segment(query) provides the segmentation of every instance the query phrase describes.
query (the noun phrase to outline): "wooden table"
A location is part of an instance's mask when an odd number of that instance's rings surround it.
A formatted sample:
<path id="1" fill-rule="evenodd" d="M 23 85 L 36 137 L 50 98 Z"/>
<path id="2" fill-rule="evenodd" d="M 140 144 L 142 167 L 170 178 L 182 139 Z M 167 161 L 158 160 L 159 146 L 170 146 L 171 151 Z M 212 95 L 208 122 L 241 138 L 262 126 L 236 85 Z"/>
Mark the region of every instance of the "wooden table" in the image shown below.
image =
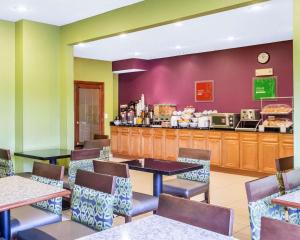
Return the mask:
<path id="1" fill-rule="evenodd" d="M 202 165 L 196 164 L 187 163 L 176 161 L 161 160 L 159 159 L 146 158 L 141 160 L 136 160 L 124 161 L 123 163 L 129 164 L 128 165 L 130 169 L 144 172 L 153 173 L 153 195 L 157 197 L 161 194 L 162 190 L 163 180 L 163 175 L 172 176 L 170 175 L 175 175 L 196 170 L 202 169 L 203 167 Z"/>
<path id="2" fill-rule="evenodd" d="M 46 200 L 52 199 L 58 197 L 65 197 L 70 195 L 70 191 L 63 189 L 58 188 L 53 186 L 41 183 L 30 179 L 17 176 L 10 177 L 0 178 L 0 239 L 3 238 L 6 240 L 9 240 L 11 235 L 10 220 L 10 209 L 11 209 L 27 205 Z"/>
<path id="3" fill-rule="evenodd" d="M 287 207 L 298 208 L 300 209 L 300 190 L 292 193 L 289 193 L 279 197 L 273 199 L 272 202 L 274 204 L 276 204 Z"/>
<path id="4" fill-rule="evenodd" d="M 125 224 L 100 232 L 81 238 L 80 240 L 144 240 L 189 240 L 193 239 L 198 240 L 231 240 L 235 238 L 233 238 L 200 228 L 156 215 L 152 215 L 132 222 L 127 224 Z"/>
<path id="5" fill-rule="evenodd" d="M 57 159 L 68 158 L 70 157 L 71 152 L 70 150 L 62 149 L 40 149 L 42 150 L 38 150 L 19 152 L 17 152 L 13 155 L 33 159 L 50 161 L 48 162 L 51 164 L 57 165 Z"/>

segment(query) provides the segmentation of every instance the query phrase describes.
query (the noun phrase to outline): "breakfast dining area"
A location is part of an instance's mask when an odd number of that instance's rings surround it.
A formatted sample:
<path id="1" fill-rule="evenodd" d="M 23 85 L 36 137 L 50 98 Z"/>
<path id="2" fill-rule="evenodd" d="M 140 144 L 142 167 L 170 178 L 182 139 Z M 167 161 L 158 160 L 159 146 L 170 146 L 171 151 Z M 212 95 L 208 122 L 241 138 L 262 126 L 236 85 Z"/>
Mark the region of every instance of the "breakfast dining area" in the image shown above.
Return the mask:
<path id="1" fill-rule="evenodd" d="M 226 1 L 164 0 L 59 0 L 17 0 L 13 1 L 0 1 L 0 240 L 250 240 L 300 240 L 300 83 L 300 0 L 230 0 Z"/>

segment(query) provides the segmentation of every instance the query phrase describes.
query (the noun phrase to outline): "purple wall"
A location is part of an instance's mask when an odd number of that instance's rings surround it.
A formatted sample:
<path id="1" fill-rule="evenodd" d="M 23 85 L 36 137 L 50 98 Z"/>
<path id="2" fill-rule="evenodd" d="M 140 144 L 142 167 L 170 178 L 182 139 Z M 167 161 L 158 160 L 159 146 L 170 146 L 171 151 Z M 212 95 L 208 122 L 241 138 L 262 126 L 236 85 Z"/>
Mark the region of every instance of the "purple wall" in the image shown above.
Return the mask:
<path id="1" fill-rule="evenodd" d="M 145 93 L 145 99 L 148 104 L 165 103 L 172 103 L 177 104 L 177 109 L 181 109 L 188 105 L 193 105 L 200 111 L 208 109 L 215 109 L 221 112 L 239 112 L 241 108 L 260 108 L 260 103 L 252 100 L 252 80 L 255 75 L 255 69 L 272 67 L 275 75 L 278 79 L 277 87 L 278 89 L 278 96 L 292 96 L 293 92 L 292 45 L 292 41 L 285 41 L 276 43 L 226 50 L 159 59 L 149 61 L 149 70 L 146 72 L 123 74 L 119 75 L 119 103 L 123 104 L 127 103 L 131 100 L 139 99 L 141 94 Z M 196 103 L 194 100 L 194 83 L 201 80 L 214 80 L 215 88 L 215 100 L 211 103 Z M 262 65 L 257 62 L 257 55 L 264 51 L 269 52 L 271 57 L 269 63 Z"/>

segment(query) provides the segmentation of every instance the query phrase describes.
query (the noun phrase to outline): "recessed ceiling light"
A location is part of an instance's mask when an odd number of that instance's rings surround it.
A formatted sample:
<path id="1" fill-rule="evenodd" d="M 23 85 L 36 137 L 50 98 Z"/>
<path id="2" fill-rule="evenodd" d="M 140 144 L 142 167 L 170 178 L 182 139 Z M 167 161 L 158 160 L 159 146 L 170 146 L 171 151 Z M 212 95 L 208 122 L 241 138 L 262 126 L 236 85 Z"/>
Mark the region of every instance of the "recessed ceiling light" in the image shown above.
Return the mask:
<path id="1" fill-rule="evenodd" d="M 11 9 L 16 12 L 23 13 L 27 12 L 28 11 L 30 10 L 25 6 L 23 5 L 19 5 L 17 6 L 13 6 Z"/>
<path id="2" fill-rule="evenodd" d="M 127 37 L 127 34 L 125 33 L 123 33 L 118 36 L 121 38 L 123 38 Z"/>
<path id="3" fill-rule="evenodd" d="M 180 22 L 176 22 L 174 25 L 178 27 L 182 26 L 183 24 L 181 21 Z"/>
<path id="4" fill-rule="evenodd" d="M 142 53 L 138 52 L 134 52 L 135 57 L 136 56 L 138 56 Z"/>
<path id="5" fill-rule="evenodd" d="M 263 9 L 264 7 L 260 4 L 256 4 L 250 7 L 251 12 L 252 11 L 259 11 Z"/>
<path id="6" fill-rule="evenodd" d="M 176 44 L 175 49 L 182 49 L 182 46 L 178 45 L 177 46 Z"/>
<path id="7" fill-rule="evenodd" d="M 75 46 L 82 47 L 86 47 L 86 44 L 84 43 L 80 43 Z"/>
<path id="8" fill-rule="evenodd" d="M 226 38 L 226 40 L 231 41 L 233 41 L 237 39 L 233 36 L 230 36 Z"/>

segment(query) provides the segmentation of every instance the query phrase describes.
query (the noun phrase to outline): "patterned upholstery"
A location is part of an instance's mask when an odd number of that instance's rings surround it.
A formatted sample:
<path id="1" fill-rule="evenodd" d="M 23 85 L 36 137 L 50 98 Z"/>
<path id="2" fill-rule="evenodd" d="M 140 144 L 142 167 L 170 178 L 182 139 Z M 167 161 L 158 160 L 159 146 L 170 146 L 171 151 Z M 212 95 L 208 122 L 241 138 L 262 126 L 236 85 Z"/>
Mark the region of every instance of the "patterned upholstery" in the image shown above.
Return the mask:
<path id="1" fill-rule="evenodd" d="M 84 187 L 75 184 L 73 191 L 72 198 L 72 206 L 71 204 L 72 215 L 71 220 L 75 221 L 85 225 L 95 230 L 100 231 L 107 229 L 111 227 L 113 222 L 113 214 L 114 196 L 110 194 L 105 193 Z"/>
<path id="2" fill-rule="evenodd" d="M 11 160 L 1 159 L 0 157 L 0 178 L 9 176 L 13 176 L 15 173 L 13 161 Z"/>
<path id="3" fill-rule="evenodd" d="M 277 205 L 271 203 L 271 200 L 276 197 L 280 196 L 280 193 L 276 193 L 272 195 L 258 200 L 254 202 L 249 202 L 248 207 L 249 207 L 250 223 L 252 236 L 252 240 L 258 240 L 260 239 L 261 219 L 263 216 L 279 220 L 284 220 L 285 215 L 285 211 L 284 207 Z"/>
<path id="4" fill-rule="evenodd" d="M 178 178 L 187 180 L 196 181 L 204 183 L 209 183 L 210 173 L 210 161 L 206 160 L 195 159 L 182 157 L 179 157 L 178 160 L 180 162 L 192 163 L 197 164 L 203 165 L 203 168 L 199 170 L 192 171 L 177 175 Z"/>
<path id="5" fill-rule="evenodd" d="M 288 221 L 293 224 L 296 224 L 300 225 L 300 209 L 294 208 L 287 207 L 289 208 L 287 208 L 288 214 Z M 300 186 L 297 187 L 287 191 L 287 193 L 291 193 L 297 191 L 299 191 L 300 190 Z"/>
<path id="6" fill-rule="evenodd" d="M 133 195 L 132 188 L 132 184 L 130 178 L 116 177 L 115 193 L 114 196 L 115 197 L 114 204 L 114 212 L 115 214 L 119 214 L 127 216 L 130 216 L 130 213 L 133 207 L 133 201 L 132 199 Z"/>
<path id="7" fill-rule="evenodd" d="M 79 169 L 87 171 L 94 172 L 93 161 L 93 159 L 89 159 L 87 160 L 82 160 L 70 161 L 68 173 L 68 177 L 70 189 L 73 189 L 74 187 L 76 176 L 77 170 Z"/>
<path id="8" fill-rule="evenodd" d="M 110 146 L 104 146 L 102 150 L 100 150 L 100 153 L 99 160 L 110 160 L 110 156 L 111 150 Z"/>
<path id="9" fill-rule="evenodd" d="M 42 201 L 34 204 L 32 205 L 35 206 L 39 208 L 47 210 L 55 214 L 61 215 L 62 213 L 62 198 L 60 197 L 52 199 L 46 201 Z M 60 181 L 43 177 L 34 175 L 32 175 L 31 178 L 33 180 L 46 184 L 61 188 L 63 188 L 63 181 Z"/>

